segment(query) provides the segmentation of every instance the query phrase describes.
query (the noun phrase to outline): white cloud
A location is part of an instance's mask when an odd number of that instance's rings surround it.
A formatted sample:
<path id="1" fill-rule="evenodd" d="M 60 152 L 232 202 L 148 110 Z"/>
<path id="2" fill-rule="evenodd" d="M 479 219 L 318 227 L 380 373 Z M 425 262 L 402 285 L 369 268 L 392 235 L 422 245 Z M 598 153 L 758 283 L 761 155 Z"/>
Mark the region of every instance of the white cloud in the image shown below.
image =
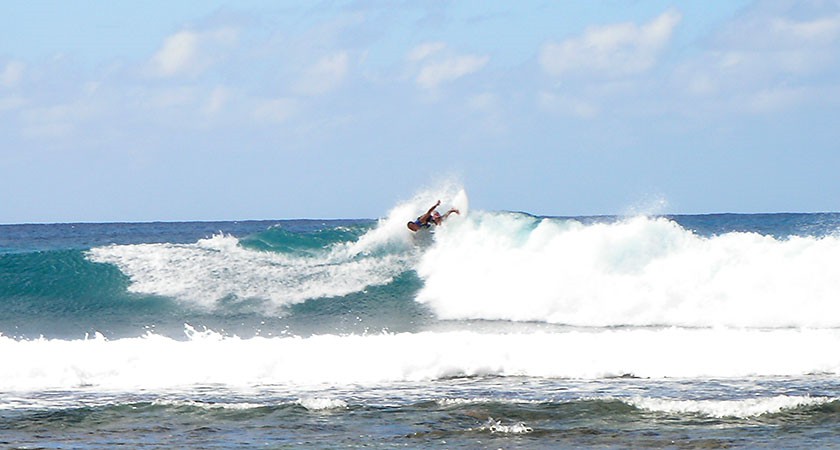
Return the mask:
<path id="1" fill-rule="evenodd" d="M 500 100 L 497 94 L 486 92 L 473 96 L 468 102 L 468 106 L 473 110 L 481 112 L 494 113 L 498 112 L 500 109 Z"/>
<path id="2" fill-rule="evenodd" d="M 181 31 L 170 36 L 165 40 L 161 49 L 151 58 L 150 65 L 153 74 L 160 77 L 167 77 L 187 75 L 192 76 L 197 75 L 218 62 L 223 58 L 223 50 L 231 46 L 236 42 L 238 33 L 230 28 L 222 28 L 217 30 L 205 32 Z"/>
<path id="3" fill-rule="evenodd" d="M 446 44 L 442 42 L 429 42 L 417 46 L 408 54 L 406 59 L 411 62 L 418 62 L 440 52 L 446 48 Z"/>
<path id="4" fill-rule="evenodd" d="M 230 98 L 230 91 L 222 86 L 216 86 L 211 93 L 209 98 L 203 109 L 204 114 L 216 114 L 222 110 Z"/>
<path id="5" fill-rule="evenodd" d="M 840 15 L 797 21 L 786 17 L 770 16 L 757 14 L 739 22 L 733 23 L 729 30 L 721 36 L 719 53 L 730 60 L 737 59 L 740 67 L 757 71 L 782 72 L 794 74 L 806 74 L 819 71 L 837 62 L 840 43 Z"/>
<path id="6" fill-rule="evenodd" d="M 76 128 L 72 124 L 64 122 L 46 122 L 42 123 L 38 122 L 24 126 L 21 130 L 21 135 L 27 138 L 34 139 L 48 139 L 65 138 L 73 134 Z"/>
<path id="7" fill-rule="evenodd" d="M 342 51 L 325 56 L 318 61 L 304 72 L 303 76 L 298 82 L 295 88 L 295 93 L 306 95 L 320 95 L 328 92 L 338 87 L 345 78 L 348 72 L 349 62 L 349 57 L 347 52 Z"/>
<path id="8" fill-rule="evenodd" d="M 153 109 L 175 109 L 189 106 L 194 104 L 198 101 L 200 93 L 195 87 L 187 86 L 161 88 L 143 92 L 140 103 L 144 108 Z"/>
<path id="9" fill-rule="evenodd" d="M 508 132 L 509 128 L 508 122 L 505 118 L 505 109 L 501 98 L 498 94 L 490 92 L 485 92 L 473 96 L 467 100 L 466 105 L 478 120 L 477 124 L 481 127 L 482 131 L 486 134 L 496 135 Z"/>
<path id="10" fill-rule="evenodd" d="M 23 97 L 17 96 L 11 96 L 13 97 L 0 98 L 0 112 L 15 110 L 20 108 L 26 105 L 27 101 Z"/>
<path id="11" fill-rule="evenodd" d="M 756 113 L 766 113 L 784 110 L 794 107 L 805 102 L 812 93 L 809 89 L 780 87 L 762 90 L 748 96 L 744 103 L 748 111 Z"/>
<path id="12" fill-rule="evenodd" d="M 836 96 L 831 93 L 837 84 L 834 80 L 840 58 L 840 14 L 821 15 L 817 13 L 807 18 L 801 18 L 807 11 L 764 7 L 760 3 L 731 22 L 709 41 L 711 46 L 694 58 L 683 63 L 674 73 L 675 84 L 696 98 L 711 101 L 720 107 L 735 111 L 755 113 L 768 113 L 788 110 L 810 103 L 837 102 Z"/>
<path id="13" fill-rule="evenodd" d="M 453 81 L 464 76 L 478 71 L 486 65 L 489 60 L 488 56 L 465 55 L 461 56 L 451 57 L 444 60 L 427 64 L 421 69 L 416 79 L 417 83 L 421 86 L 428 89 L 433 89 L 442 83 Z"/>
<path id="14" fill-rule="evenodd" d="M 538 93 L 538 103 L 543 109 L 564 115 L 584 119 L 592 119 L 598 116 L 600 112 L 600 108 L 592 102 L 567 95 L 562 95 L 546 91 Z"/>
<path id="15" fill-rule="evenodd" d="M 771 21 L 771 26 L 774 31 L 786 36 L 811 43 L 826 42 L 834 41 L 840 37 L 840 15 L 830 17 L 820 18 L 808 21 L 795 21 L 785 18 L 776 18 Z"/>
<path id="16" fill-rule="evenodd" d="M 801 9 L 791 6 L 782 9 L 764 7 L 759 3 L 725 28 L 714 39 L 715 50 L 723 54 L 738 53 L 748 64 L 750 58 L 760 58 L 770 60 L 782 59 L 776 67 L 795 72 L 806 72 L 814 68 L 821 68 L 833 59 L 835 60 L 840 38 L 840 8 L 833 6 L 833 14 L 826 15 L 824 11 L 809 10 L 807 2 Z"/>
<path id="17" fill-rule="evenodd" d="M 25 64 L 18 61 L 9 61 L 0 74 L 0 83 L 3 87 L 10 88 L 15 86 L 22 80 L 25 68 Z"/>
<path id="18" fill-rule="evenodd" d="M 23 125 L 21 131 L 22 135 L 31 138 L 61 138 L 70 136 L 84 123 L 89 121 L 101 115 L 101 108 L 96 104 L 82 100 L 76 101 L 77 102 L 40 107 L 35 107 L 24 110 L 21 115 Z"/>
<path id="19" fill-rule="evenodd" d="M 589 28 L 582 36 L 568 39 L 559 43 L 550 42 L 544 45 L 540 52 L 539 61 L 545 71 L 552 75 L 558 76 L 573 72 L 597 73 L 606 76 L 620 76 L 636 74 L 648 70 L 655 64 L 660 53 L 669 41 L 676 26 L 681 21 L 681 15 L 675 11 L 667 11 L 641 27 L 632 23 L 625 23 Z"/>
<path id="20" fill-rule="evenodd" d="M 258 120 L 264 122 L 280 123 L 285 121 L 295 114 L 298 108 L 298 104 L 296 100 L 289 98 L 278 98 L 274 99 L 259 101 L 253 112 L 253 117 Z"/>
<path id="21" fill-rule="evenodd" d="M 449 50 L 447 45 L 442 42 L 430 42 L 416 46 L 406 55 L 406 59 L 416 73 L 415 82 L 423 88 L 432 90 L 437 88 L 441 84 L 454 81 L 462 77 L 480 71 L 489 61 L 490 57 L 470 54 L 459 55 Z"/>

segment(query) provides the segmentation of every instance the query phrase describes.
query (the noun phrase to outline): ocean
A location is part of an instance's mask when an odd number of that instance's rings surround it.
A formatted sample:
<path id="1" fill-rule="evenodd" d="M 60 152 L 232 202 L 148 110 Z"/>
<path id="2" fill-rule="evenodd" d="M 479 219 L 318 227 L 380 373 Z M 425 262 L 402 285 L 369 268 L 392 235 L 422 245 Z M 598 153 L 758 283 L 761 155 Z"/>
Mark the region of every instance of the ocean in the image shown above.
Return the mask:
<path id="1" fill-rule="evenodd" d="M 454 448 L 840 448 L 840 214 L 745 214 L 542 217 L 520 212 L 470 210 L 462 190 L 445 201 L 462 209 L 432 232 L 411 233 L 404 225 L 433 204 L 437 192 L 400 203 L 381 219 L 144 223 L 24 224 L 0 225 L 0 448 Z"/>

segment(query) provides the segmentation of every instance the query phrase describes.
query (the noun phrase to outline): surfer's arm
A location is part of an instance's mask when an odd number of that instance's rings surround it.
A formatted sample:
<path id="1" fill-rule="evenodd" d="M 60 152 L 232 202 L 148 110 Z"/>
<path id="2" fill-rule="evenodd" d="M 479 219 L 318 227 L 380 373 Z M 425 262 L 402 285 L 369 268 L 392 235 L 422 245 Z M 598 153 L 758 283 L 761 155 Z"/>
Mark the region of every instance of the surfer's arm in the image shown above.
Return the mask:
<path id="1" fill-rule="evenodd" d="M 430 208 L 426 214 L 431 215 L 434 210 L 440 205 L 441 201 L 439 199 L 436 204 Z"/>
<path id="2" fill-rule="evenodd" d="M 458 209 L 454 208 L 452 208 L 443 215 L 441 220 L 445 219 L 450 215 L 453 213 L 460 214 L 460 212 Z"/>
<path id="3" fill-rule="evenodd" d="M 436 204 L 429 209 L 425 214 L 418 218 L 421 222 L 425 223 L 429 221 L 433 212 L 440 204 L 440 200 L 438 200 Z"/>

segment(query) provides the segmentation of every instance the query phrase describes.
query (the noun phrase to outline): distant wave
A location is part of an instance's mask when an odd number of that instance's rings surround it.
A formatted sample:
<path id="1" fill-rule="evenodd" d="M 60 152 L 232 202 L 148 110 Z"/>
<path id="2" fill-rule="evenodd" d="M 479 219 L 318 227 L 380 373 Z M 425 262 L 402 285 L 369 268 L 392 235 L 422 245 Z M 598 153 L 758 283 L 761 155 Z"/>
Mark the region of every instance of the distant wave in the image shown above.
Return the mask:
<path id="1" fill-rule="evenodd" d="M 651 411 L 683 415 L 687 413 L 719 418 L 729 417 L 744 418 L 754 417 L 771 414 L 777 414 L 788 411 L 838 402 L 837 398 L 821 397 L 777 395 L 772 397 L 764 397 L 736 400 L 685 400 L 636 397 L 625 401 L 629 404 L 638 408 Z"/>

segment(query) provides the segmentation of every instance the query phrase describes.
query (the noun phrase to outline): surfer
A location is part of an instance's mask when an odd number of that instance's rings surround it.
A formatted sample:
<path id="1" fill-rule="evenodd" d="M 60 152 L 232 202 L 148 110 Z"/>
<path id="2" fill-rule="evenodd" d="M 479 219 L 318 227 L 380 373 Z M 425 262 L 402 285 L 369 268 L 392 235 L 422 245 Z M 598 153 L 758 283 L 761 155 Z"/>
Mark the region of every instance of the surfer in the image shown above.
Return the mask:
<path id="1" fill-rule="evenodd" d="M 447 217 L 453 213 L 460 214 L 459 209 L 452 208 L 443 215 L 436 211 L 436 208 L 441 204 L 439 199 L 436 204 L 429 209 L 426 213 L 418 217 L 415 221 L 411 221 L 407 223 L 407 227 L 412 231 L 415 232 L 423 228 L 430 228 L 432 224 L 436 225 L 440 225 Z"/>

